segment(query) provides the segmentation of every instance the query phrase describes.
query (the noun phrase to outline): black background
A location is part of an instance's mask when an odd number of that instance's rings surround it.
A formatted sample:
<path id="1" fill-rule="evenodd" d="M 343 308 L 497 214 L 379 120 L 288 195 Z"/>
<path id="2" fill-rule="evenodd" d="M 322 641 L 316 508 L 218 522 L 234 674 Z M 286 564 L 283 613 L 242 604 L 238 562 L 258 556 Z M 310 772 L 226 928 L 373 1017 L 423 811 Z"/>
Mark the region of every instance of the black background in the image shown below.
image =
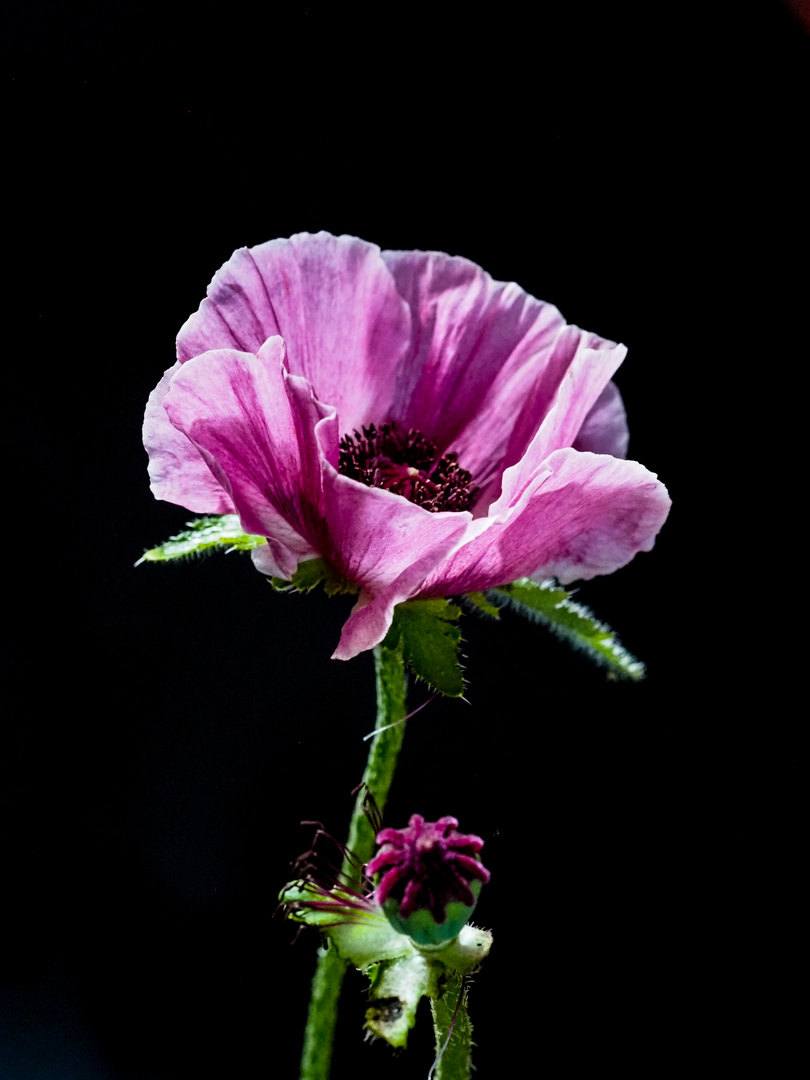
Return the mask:
<path id="1" fill-rule="evenodd" d="M 150 496 L 139 432 L 146 395 L 173 360 L 173 338 L 233 249 L 304 230 L 354 233 L 385 248 L 426 248 L 460 254 L 560 307 L 567 319 L 630 347 L 617 380 L 629 411 L 632 456 L 661 475 L 674 507 L 654 551 L 578 593 L 649 666 L 643 685 L 616 684 L 530 624 L 464 619 L 469 702 L 433 702 L 411 722 L 386 821 L 451 813 L 484 838 L 492 878 L 477 911 L 496 943 L 471 992 L 480 1077 L 514 1075 L 527 1048 L 561 1076 L 616 1062 L 628 1076 L 679 1074 L 710 1035 L 709 1060 L 754 1059 L 757 1026 L 747 1022 L 757 898 L 771 847 L 764 806 L 779 762 L 764 745 L 758 661 L 740 631 L 739 583 L 771 569 L 763 539 L 775 510 L 760 470 L 774 452 L 770 433 L 800 342 L 788 332 L 799 292 L 791 261 L 800 241 L 809 36 L 781 4 L 602 6 L 495 6 L 480 20 L 467 5 L 385 10 L 339 5 L 198 6 L 157 13 L 139 4 L 10 3 L 2 73 L 7 196 L 6 529 L 11 676 L 4 748 L 3 896 L 8 905 L 0 973 L 0 1076 L 14 1080 L 175 1080 L 203 1075 L 294 1076 L 316 942 L 271 917 L 291 860 L 310 843 L 305 818 L 343 834 L 374 718 L 372 658 L 330 661 L 349 603 L 274 595 L 245 556 L 214 557 L 179 566 L 132 566 L 142 551 L 176 531 L 190 515 Z M 432 1059 L 427 1016 L 404 1056 L 362 1041 L 363 979 L 348 980 L 334 1076 L 425 1077 Z"/>

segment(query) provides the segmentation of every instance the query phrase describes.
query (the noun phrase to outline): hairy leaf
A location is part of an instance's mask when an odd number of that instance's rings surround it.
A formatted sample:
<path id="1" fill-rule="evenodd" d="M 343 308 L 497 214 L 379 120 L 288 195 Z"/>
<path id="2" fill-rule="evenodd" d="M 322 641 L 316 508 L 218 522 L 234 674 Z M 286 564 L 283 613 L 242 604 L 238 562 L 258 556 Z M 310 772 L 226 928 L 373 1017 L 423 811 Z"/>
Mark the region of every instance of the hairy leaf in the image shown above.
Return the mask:
<path id="1" fill-rule="evenodd" d="M 612 677 L 640 680 L 644 677 L 644 665 L 625 650 L 609 627 L 597 620 L 587 608 L 570 600 L 570 594 L 551 579 L 538 583 L 526 578 L 487 592 L 487 597 L 498 606 L 510 606 L 528 618 L 541 622 L 556 634 L 587 653 L 598 663 L 607 667 Z"/>
<path id="2" fill-rule="evenodd" d="M 461 613 L 460 608 L 442 598 L 409 601 L 401 604 L 394 609 L 393 623 L 382 645 L 394 649 L 402 641 L 405 661 L 414 673 L 442 694 L 456 697 L 462 695 L 464 684 L 459 654 L 461 634 L 456 623 Z"/>
<path id="3" fill-rule="evenodd" d="M 265 537 L 245 533 L 236 514 L 204 517 L 187 523 L 187 530 L 170 537 L 165 543 L 146 551 L 134 566 L 149 561 L 166 561 L 194 557 L 214 548 L 224 548 L 227 553 L 234 550 L 247 551 L 266 543 Z"/>
<path id="4" fill-rule="evenodd" d="M 318 585 L 322 584 L 327 595 L 356 592 L 357 588 L 343 579 L 333 567 L 325 559 L 317 558 L 299 564 L 295 573 L 290 580 L 276 577 L 270 577 L 270 583 L 276 590 L 286 592 L 292 591 L 303 592 L 309 592 Z"/>
<path id="5" fill-rule="evenodd" d="M 499 619 L 500 615 L 499 608 L 488 600 L 483 592 L 472 592 L 465 595 L 464 599 L 473 607 L 475 611 L 495 619 Z"/>

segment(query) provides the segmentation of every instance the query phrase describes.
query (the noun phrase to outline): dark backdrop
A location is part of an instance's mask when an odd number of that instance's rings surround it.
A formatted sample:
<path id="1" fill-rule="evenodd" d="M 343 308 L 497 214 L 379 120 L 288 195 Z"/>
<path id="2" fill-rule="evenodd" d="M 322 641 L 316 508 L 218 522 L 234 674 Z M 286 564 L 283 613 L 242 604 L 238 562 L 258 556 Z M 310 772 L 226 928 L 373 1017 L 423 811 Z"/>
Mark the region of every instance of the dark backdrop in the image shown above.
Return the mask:
<path id="1" fill-rule="evenodd" d="M 3 895 L 8 905 L 0 974 L 0 1075 L 15 1080 L 177 1080 L 204 1075 L 294 1076 L 316 941 L 272 917 L 279 888 L 311 835 L 298 822 L 315 818 L 343 834 L 374 716 L 372 660 L 330 661 L 348 602 L 275 595 L 242 555 L 133 569 L 140 552 L 182 527 L 188 513 L 151 497 L 139 432 L 146 396 L 173 358 L 173 338 L 232 249 L 303 230 L 353 233 L 386 248 L 429 248 L 460 254 L 560 307 L 567 319 L 630 347 L 617 379 L 630 413 L 631 453 L 668 483 L 675 505 L 654 552 L 578 593 L 649 666 L 645 684 L 617 685 L 535 627 L 508 616 L 498 625 L 464 619 L 470 702 L 433 702 L 411 724 L 386 821 L 452 813 L 485 838 L 492 876 L 477 913 L 496 941 L 470 996 L 482 1078 L 515 1074 L 527 1045 L 561 1076 L 616 1062 L 630 1076 L 681 1072 L 706 1034 L 748 1056 L 753 1050 L 744 1011 L 748 964 L 738 947 L 769 841 L 762 811 L 775 762 L 761 747 L 764 716 L 753 705 L 757 665 L 739 635 L 738 575 L 768 569 L 750 537 L 773 508 L 740 448 L 769 451 L 759 434 L 786 347 L 775 335 L 796 310 L 787 266 L 801 219 L 801 118 L 806 109 L 808 36 L 782 5 L 650 5 L 643 18 L 622 5 L 494 6 L 483 21 L 465 6 L 363 10 L 350 5 L 201 5 L 154 14 L 137 4 L 10 3 L 3 68 L 7 166 L 7 359 L 7 611 L 14 638 L 4 751 Z M 380 1071 L 387 1077 L 426 1076 L 432 1056 L 427 1016 L 405 1056 L 362 1042 L 363 980 L 348 981 L 334 1076 Z"/>

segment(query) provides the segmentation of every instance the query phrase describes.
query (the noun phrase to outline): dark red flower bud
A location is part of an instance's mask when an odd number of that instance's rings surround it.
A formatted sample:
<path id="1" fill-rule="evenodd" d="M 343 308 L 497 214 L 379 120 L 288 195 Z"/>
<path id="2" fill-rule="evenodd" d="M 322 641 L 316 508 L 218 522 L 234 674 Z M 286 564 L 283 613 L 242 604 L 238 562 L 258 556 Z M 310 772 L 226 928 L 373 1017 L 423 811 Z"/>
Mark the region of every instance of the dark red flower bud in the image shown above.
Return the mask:
<path id="1" fill-rule="evenodd" d="M 381 850 L 366 866 L 368 875 L 381 874 L 374 896 L 395 929 L 411 937 L 415 943 L 426 946 L 438 945 L 455 937 L 469 919 L 476 905 L 481 886 L 491 876 L 477 857 L 483 846 L 483 840 L 475 835 L 465 835 L 457 832 L 458 820 L 448 815 L 431 824 L 419 815 L 412 815 L 407 828 L 400 830 L 385 827 L 376 837 Z"/>

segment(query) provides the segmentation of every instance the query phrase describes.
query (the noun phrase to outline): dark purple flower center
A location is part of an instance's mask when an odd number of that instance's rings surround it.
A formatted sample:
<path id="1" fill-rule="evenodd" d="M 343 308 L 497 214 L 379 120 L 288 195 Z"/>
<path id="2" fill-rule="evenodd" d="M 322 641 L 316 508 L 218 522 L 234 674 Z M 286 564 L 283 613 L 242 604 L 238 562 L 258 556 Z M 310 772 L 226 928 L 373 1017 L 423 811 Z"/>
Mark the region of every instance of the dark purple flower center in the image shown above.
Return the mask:
<path id="1" fill-rule="evenodd" d="M 412 429 L 405 434 L 397 429 L 396 422 L 377 427 L 373 424 L 342 438 L 339 445 L 339 472 L 370 487 L 383 488 L 402 496 L 432 512 L 470 510 L 479 489 L 472 486 L 472 475 L 458 465 L 456 454 L 452 452 L 437 458 L 436 446 L 420 432 Z"/>
<path id="2" fill-rule="evenodd" d="M 476 901 L 469 884 L 474 881 L 488 882 L 490 875 L 477 858 L 483 844 L 478 836 L 461 834 L 457 831 L 458 821 L 446 815 L 434 823 L 427 822 L 419 815 L 413 815 L 406 830 L 384 829 L 376 836 L 381 849 L 366 867 L 367 874 L 382 873 L 376 893 L 380 905 L 391 897 L 399 902 L 402 917 L 407 918 L 418 909 L 428 909 L 437 923 L 444 922 L 447 904 L 454 901 L 473 907 Z"/>

